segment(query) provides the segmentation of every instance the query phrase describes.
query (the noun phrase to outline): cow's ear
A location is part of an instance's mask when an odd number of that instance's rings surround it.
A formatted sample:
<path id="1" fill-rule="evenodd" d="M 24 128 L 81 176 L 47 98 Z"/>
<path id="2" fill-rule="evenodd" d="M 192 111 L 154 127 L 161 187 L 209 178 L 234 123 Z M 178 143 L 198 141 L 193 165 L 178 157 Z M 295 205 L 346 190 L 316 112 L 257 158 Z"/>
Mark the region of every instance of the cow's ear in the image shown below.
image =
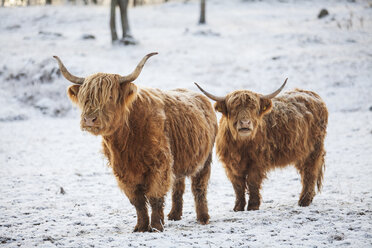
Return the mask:
<path id="1" fill-rule="evenodd" d="M 261 98 L 260 99 L 260 115 L 263 115 L 269 112 L 270 112 L 270 111 L 272 107 L 272 103 L 271 99 Z"/>
<path id="2" fill-rule="evenodd" d="M 122 87 L 122 90 L 124 98 L 124 104 L 127 105 L 127 106 L 133 102 L 137 94 L 137 86 L 135 84 L 131 83 L 126 83 L 128 84 L 124 84 L 120 87 Z"/>
<path id="3" fill-rule="evenodd" d="M 214 106 L 215 110 L 221 113 L 226 116 L 227 116 L 227 109 L 226 102 L 224 101 L 217 101 Z"/>
<path id="4" fill-rule="evenodd" d="M 73 103 L 77 104 L 78 100 L 77 96 L 79 91 L 80 85 L 71 85 L 70 87 L 69 85 L 67 92 L 68 96 L 71 100 Z"/>

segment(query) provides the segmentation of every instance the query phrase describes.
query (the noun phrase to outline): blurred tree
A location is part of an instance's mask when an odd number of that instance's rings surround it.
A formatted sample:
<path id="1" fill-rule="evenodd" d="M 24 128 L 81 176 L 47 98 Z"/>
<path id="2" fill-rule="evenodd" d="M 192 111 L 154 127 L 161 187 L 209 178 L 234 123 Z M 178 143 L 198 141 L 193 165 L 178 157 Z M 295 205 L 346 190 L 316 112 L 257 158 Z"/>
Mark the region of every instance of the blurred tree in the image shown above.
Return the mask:
<path id="1" fill-rule="evenodd" d="M 129 0 L 111 0 L 111 8 L 110 21 L 110 25 L 112 40 L 113 43 L 117 43 L 125 45 L 133 45 L 137 44 L 137 42 L 132 36 L 130 33 L 128 18 L 127 9 Z M 121 19 L 122 33 L 122 37 L 119 41 L 117 36 L 116 27 L 116 21 L 115 17 L 116 13 L 116 5 L 119 5 Z"/>
<path id="2" fill-rule="evenodd" d="M 88 5 L 89 4 L 89 0 L 83 0 L 84 4 L 84 5 Z M 91 0 L 92 3 L 96 5 L 98 4 L 97 0 Z M 75 2 L 76 4 L 76 1 Z"/>
<path id="3" fill-rule="evenodd" d="M 45 3 L 47 5 L 51 5 L 52 4 L 52 0 L 46 0 Z"/>
<path id="4" fill-rule="evenodd" d="M 1 6 L 4 7 L 5 1 L 6 0 L 2 0 L 1 2 Z"/>
<path id="5" fill-rule="evenodd" d="M 135 7 L 139 5 L 144 5 L 145 3 L 145 1 L 143 0 L 133 0 L 133 6 Z"/>
<path id="6" fill-rule="evenodd" d="M 200 15 L 199 24 L 205 24 L 206 22 L 205 16 L 206 6 L 206 0 L 200 0 Z"/>

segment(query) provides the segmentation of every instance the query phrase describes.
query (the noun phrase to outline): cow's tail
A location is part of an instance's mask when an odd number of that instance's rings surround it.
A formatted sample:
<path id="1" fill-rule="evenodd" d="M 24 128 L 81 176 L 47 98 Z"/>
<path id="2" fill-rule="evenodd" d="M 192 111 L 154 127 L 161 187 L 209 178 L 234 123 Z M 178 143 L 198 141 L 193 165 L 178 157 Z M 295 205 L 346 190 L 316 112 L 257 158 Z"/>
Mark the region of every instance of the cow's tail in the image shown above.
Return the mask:
<path id="1" fill-rule="evenodd" d="M 320 167 L 318 171 L 317 182 L 317 188 L 319 192 L 322 190 L 323 183 L 323 179 L 325 171 L 325 157 L 326 151 L 325 153 L 324 149 L 320 157 L 320 162 L 319 160 Z"/>

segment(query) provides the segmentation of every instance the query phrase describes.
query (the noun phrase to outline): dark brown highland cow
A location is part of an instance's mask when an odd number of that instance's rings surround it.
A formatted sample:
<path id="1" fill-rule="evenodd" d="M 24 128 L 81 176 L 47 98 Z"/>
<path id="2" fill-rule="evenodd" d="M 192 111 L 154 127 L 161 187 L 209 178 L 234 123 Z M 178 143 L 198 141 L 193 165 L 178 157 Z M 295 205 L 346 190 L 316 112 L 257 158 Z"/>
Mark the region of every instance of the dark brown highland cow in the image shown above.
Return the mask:
<path id="1" fill-rule="evenodd" d="M 164 197 L 173 184 L 172 208 L 168 216 L 170 220 L 181 220 L 183 203 L 182 196 L 184 192 L 186 175 L 191 177 L 191 185 L 194 196 L 197 218 L 201 224 L 207 224 L 209 219 L 206 195 L 208 182 L 210 175 L 211 154 L 217 130 L 217 123 L 215 114 L 209 101 L 205 96 L 182 89 L 163 91 L 157 89 L 141 88 L 132 83 L 139 75 L 147 59 L 157 53 L 152 53 L 144 57 L 133 72 L 127 76 L 122 76 L 114 74 L 98 73 L 85 78 L 81 78 L 71 75 L 66 69 L 59 58 L 54 56 L 57 60 L 63 76 L 74 84 L 68 88 L 68 95 L 72 101 L 78 105 L 82 111 L 81 118 L 81 128 L 95 135 L 101 135 L 104 154 L 108 159 L 120 188 L 127 196 L 136 209 L 137 213 L 137 224 L 134 230 L 142 232 L 155 230 L 162 231 L 164 222 Z M 148 202 L 152 209 L 150 225 L 147 206 Z"/>
<path id="2" fill-rule="evenodd" d="M 235 91 L 223 97 L 217 97 L 205 91 L 197 85 L 204 94 L 216 102 L 215 109 L 222 113 L 216 140 L 216 148 L 219 158 L 223 163 L 226 173 L 232 183 L 236 196 L 234 211 L 243 211 L 246 205 L 245 194 L 247 188 L 249 196 L 248 210 L 258 210 L 260 205 L 260 191 L 262 182 L 270 170 L 279 167 L 283 167 L 293 163 L 302 177 L 302 190 L 298 204 L 302 206 L 308 206 L 312 201 L 315 194 L 315 184 L 321 190 L 324 168 L 324 140 L 326 133 L 328 114 L 326 105 L 316 93 L 297 89 L 286 93 L 280 97 L 276 97 L 286 84 L 287 79 L 279 90 L 266 96 L 246 90 Z"/>

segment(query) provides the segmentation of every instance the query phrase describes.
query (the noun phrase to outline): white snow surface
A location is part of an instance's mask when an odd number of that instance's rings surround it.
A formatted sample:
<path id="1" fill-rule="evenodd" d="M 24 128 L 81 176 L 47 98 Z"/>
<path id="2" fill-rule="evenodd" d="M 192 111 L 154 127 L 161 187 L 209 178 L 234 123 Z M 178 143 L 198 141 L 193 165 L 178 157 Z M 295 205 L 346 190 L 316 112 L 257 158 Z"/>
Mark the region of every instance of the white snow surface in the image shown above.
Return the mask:
<path id="1" fill-rule="evenodd" d="M 207 25 L 197 25 L 199 1 L 178 1 L 129 9 L 129 19 L 133 35 L 140 43 L 136 46 L 112 46 L 110 37 L 108 6 L 38 6 L 23 8 L 0 8 L 0 242 L 2 247 L 235 247 L 372 247 L 372 5 L 370 1 L 274 1 L 209 0 L 207 4 Z M 273 171 L 265 181 L 261 192 L 263 201 L 259 211 L 233 212 L 235 193 L 218 159 L 214 156 L 208 195 L 210 225 L 197 224 L 189 181 L 187 181 L 182 221 L 166 221 L 164 233 L 132 233 L 136 220 L 135 209 L 116 185 L 116 181 L 101 152 L 100 139 L 79 130 L 79 113 L 66 97 L 67 81 L 58 74 L 57 64 L 51 55 L 58 55 L 72 73 L 82 77 L 98 72 L 128 74 L 144 55 L 155 51 L 160 53 L 148 61 L 135 84 L 163 89 L 186 88 L 197 91 L 194 81 L 219 96 L 243 88 L 266 94 L 274 90 L 288 77 L 286 89 L 301 88 L 317 92 L 325 101 L 329 109 L 329 123 L 326 141 L 326 170 L 322 192 L 316 195 L 312 204 L 305 208 L 297 206 L 301 185 L 300 177 L 293 167 Z M 317 15 L 323 7 L 331 14 L 319 20 Z M 166 200 L 165 215 L 170 211 L 171 201 L 169 193 Z M 85 34 L 95 35 L 95 39 L 82 39 Z"/>

